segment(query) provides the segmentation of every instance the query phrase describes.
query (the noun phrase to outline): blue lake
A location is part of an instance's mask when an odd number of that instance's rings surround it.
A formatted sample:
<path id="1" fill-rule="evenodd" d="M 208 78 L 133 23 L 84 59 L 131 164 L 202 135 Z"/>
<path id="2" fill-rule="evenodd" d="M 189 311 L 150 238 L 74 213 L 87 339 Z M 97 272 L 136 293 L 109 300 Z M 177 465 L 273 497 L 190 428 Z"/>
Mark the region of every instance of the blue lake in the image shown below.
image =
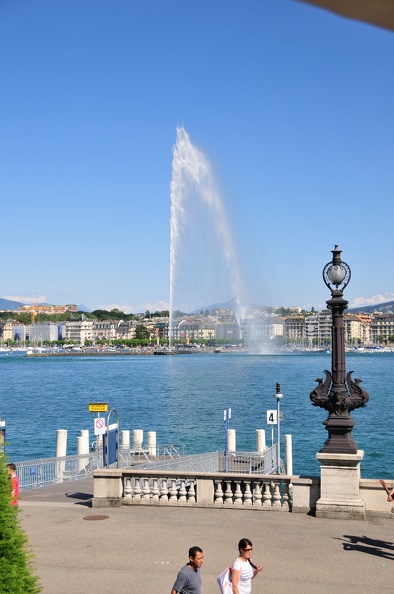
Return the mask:
<path id="1" fill-rule="evenodd" d="M 17 461 L 54 456 L 56 447 L 56 429 L 68 429 L 68 454 L 76 453 L 77 437 L 81 429 L 90 429 L 90 441 L 94 441 L 93 414 L 88 412 L 88 402 L 106 402 L 119 413 L 120 429 L 144 429 L 144 442 L 148 431 L 156 431 L 158 444 L 185 445 L 188 454 L 224 449 L 223 409 L 232 408 L 231 428 L 236 430 L 237 449 L 251 451 L 256 449 L 256 429 L 266 429 L 267 445 L 271 443 L 271 426 L 266 425 L 266 410 L 276 408 L 275 383 L 280 382 L 284 397 L 281 402 L 283 417 L 280 433 L 293 435 L 293 469 L 295 474 L 319 475 L 319 467 L 315 455 L 326 440 L 327 432 L 322 424 L 328 415 L 325 410 L 312 406 L 309 395 L 316 385 L 315 378 L 325 377 L 322 370 L 331 368 L 331 356 L 325 353 L 283 355 L 203 354 L 168 356 L 121 356 L 37 358 L 21 357 L 0 357 L 1 398 L 0 415 L 6 422 L 7 455 L 10 460 Z M 370 398 L 367 408 L 355 410 L 351 416 L 358 422 L 352 434 L 359 448 L 365 451 L 361 469 L 362 476 L 369 478 L 393 477 L 390 447 L 393 424 L 391 402 L 394 353 L 349 353 L 346 358 L 347 371 L 354 370 L 353 378 L 361 378 Z"/>

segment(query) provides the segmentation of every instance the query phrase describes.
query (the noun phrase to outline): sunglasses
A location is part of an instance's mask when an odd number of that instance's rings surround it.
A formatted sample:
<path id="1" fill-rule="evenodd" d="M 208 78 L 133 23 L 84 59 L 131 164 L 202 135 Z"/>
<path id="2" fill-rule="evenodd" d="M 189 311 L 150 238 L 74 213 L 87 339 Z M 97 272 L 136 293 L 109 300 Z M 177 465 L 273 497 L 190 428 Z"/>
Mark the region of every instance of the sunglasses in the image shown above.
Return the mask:
<path id="1" fill-rule="evenodd" d="M 252 551 L 253 549 L 253 547 L 244 549 L 243 548 L 244 552 Z"/>

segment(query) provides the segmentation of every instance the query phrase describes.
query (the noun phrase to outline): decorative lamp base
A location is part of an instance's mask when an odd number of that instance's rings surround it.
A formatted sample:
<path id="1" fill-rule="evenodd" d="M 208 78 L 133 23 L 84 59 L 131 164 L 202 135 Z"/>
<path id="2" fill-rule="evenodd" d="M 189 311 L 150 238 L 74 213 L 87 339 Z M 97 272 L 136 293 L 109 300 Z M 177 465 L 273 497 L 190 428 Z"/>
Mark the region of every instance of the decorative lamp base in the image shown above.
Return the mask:
<path id="1" fill-rule="evenodd" d="M 316 517 L 335 519 L 360 519 L 364 520 L 366 516 L 364 501 L 360 497 L 360 464 L 364 454 L 363 450 L 358 450 L 356 454 L 348 454 L 326 453 L 319 452 L 316 456 L 321 465 L 320 499 L 316 502 Z"/>

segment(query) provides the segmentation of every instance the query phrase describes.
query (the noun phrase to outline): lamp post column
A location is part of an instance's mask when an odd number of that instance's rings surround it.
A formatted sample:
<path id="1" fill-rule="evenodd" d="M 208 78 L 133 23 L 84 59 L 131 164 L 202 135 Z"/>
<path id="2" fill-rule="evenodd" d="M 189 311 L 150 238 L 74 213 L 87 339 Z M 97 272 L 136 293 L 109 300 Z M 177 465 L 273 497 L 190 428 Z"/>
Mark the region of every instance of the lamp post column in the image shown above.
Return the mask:
<path id="1" fill-rule="evenodd" d="M 352 519 L 365 519 L 365 505 L 360 496 L 359 486 L 360 474 L 360 463 L 363 457 L 363 451 L 359 450 L 351 435 L 355 423 L 350 414 L 352 410 L 366 405 L 369 395 L 360 387 L 361 379 L 352 380 L 352 372 L 346 373 L 345 356 L 344 325 L 343 314 L 349 303 L 343 298 L 343 292 L 350 280 L 351 273 L 350 268 L 340 257 L 341 252 L 336 245 L 332 251 L 333 259 L 323 268 L 323 280 L 331 292 L 331 298 L 327 302 L 327 307 L 332 311 L 332 325 L 331 329 L 332 349 L 331 371 L 324 370 L 326 378 L 317 380 L 318 386 L 309 394 L 313 405 L 328 410 L 328 418 L 323 422 L 328 432 L 328 438 L 316 456 L 321 466 L 320 497 L 316 503 L 316 515 L 320 517 Z"/>

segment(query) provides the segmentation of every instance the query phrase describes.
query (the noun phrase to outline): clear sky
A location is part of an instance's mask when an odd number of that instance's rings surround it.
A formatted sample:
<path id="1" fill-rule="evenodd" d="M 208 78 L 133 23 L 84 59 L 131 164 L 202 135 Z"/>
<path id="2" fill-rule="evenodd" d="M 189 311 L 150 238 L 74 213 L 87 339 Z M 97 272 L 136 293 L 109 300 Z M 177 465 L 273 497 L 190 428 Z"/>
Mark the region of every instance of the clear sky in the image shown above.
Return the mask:
<path id="1" fill-rule="evenodd" d="M 249 298 L 260 305 L 294 305 L 322 308 L 329 296 L 320 273 L 330 258 L 335 243 L 343 250 L 342 257 L 352 268 L 352 278 L 345 295 L 352 306 L 394 299 L 393 233 L 394 131 L 394 33 L 337 16 L 292 0 L 110 0 L 0 0 L 0 90 L 1 296 L 18 301 L 83 304 L 92 309 L 116 307 L 131 312 L 168 308 L 169 300 L 169 229 L 171 166 L 177 126 L 184 126 L 192 142 L 205 153 L 214 167 Z M 195 303 L 197 308 L 232 296 L 217 294 L 213 285 L 209 303 Z M 204 284 L 204 271 L 195 271 Z"/>

